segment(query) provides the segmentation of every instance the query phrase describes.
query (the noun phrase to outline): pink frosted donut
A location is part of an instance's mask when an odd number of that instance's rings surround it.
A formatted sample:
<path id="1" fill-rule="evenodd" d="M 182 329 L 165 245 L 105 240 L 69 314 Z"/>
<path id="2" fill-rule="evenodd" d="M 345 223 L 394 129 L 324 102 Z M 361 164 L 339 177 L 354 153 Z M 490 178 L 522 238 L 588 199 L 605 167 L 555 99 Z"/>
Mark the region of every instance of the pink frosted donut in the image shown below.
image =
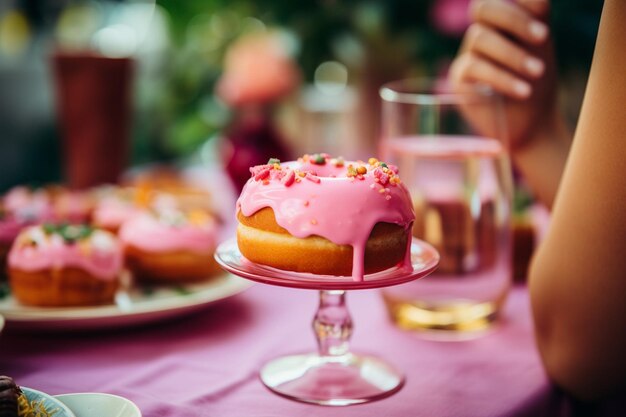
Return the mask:
<path id="1" fill-rule="evenodd" d="M 251 261 L 287 270 L 328 275 L 351 275 L 354 280 L 362 280 L 364 274 L 380 271 L 408 261 L 411 231 L 415 215 L 408 190 L 401 182 L 397 174 L 397 168 L 372 158 L 367 162 L 349 162 L 323 154 L 301 157 L 296 161 L 281 164 L 276 160 L 251 168 L 252 175 L 246 184 L 237 202 L 238 227 L 237 232 L 238 245 L 243 255 Z"/>
<path id="2" fill-rule="evenodd" d="M 217 241 L 217 225 L 215 219 L 205 211 L 197 210 L 186 212 L 171 208 L 166 208 L 156 211 L 146 212 L 129 220 L 123 224 L 118 234 L 124 245 L 126 263 L 137 279 L 144 281 L 170 283 L 205 280 L 220 271 L 213 259 L 213 255 Z"/>
<path id="3" fill-rule="evenodd" d="M 25 304 L 41 306 L 69 306 L 88 305 L 112 302 L 120 281 L 123 264 L 122 248 L 115 236 L 108 232 L 83 225 L 59 225 L 45 224 L 26 228 L 19 234 L 8 255 L 9 279 L 12 292 L 19 301 Z"/>

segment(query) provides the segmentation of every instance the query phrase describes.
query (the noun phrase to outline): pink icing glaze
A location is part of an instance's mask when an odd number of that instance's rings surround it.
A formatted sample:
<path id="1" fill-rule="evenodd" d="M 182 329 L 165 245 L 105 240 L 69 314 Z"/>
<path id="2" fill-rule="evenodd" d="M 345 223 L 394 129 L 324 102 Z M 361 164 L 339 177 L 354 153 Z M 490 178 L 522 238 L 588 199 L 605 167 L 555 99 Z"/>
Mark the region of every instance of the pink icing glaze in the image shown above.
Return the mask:
<path id="1" fill-rule="evenodd" d="M 88 238 L 72 244 L 66 243 L 61 236 L 55 234 L 47 235 L 41 226 L 32 226 L 25 229 L 17 238 L 8 256 L 8 267 L 28 271 L 39 271 L 49 269 L 59 269 L 67 267 L 74 267 L 87 271 L 90 275 L 103 280 L 112 280 L 118 277 L 123 265 L 123 255 L 122 248 L 118 240 L 110 233 L 99 230 L 94 231 Z M 35 246 L 29 242 L 36 242 Z"/>
<path id="2" fill-rule="evenodd" d="M 215 222 L 211 219 L 201 224 L 194 224 L 184 221 L 180 224 L 173 224 L 163 221 L 152 215 L 145 213 L 134 218 L 124 223 L 119 232 L 119 237 L 125 245 L 130 245 L 149 252 L 164 252 L 182 250 L 187 250 L 198 253 L 212 252 L 215 248 L 217 236 L 217 230 Z"/>
<path id="3" fill-rule="evenodd" d="M 398 171 L 392 166 L 385 170 L 370 164 L 353 162 L 337 163 L 324 154 L 325 163 L 321 165 L 312 163 L 312 159 L 283 163 L 280 170 L 271 169 L 269 174 L 264 172 L 269 165 L 250 168 L 253 176 L 246 184 L 237 202 L 237 208 L 247 217 L 263 208 L 270 207 L 274 212 L 277 223 L 294 236 L 300 238 L 316 235 L 323 237 L 338 245 L 350 244 L 353 248 L 353 261 L 352 278 L 357 281 L 363 280 L 365 246 L 373 227 L 380 222 L 397 224 L 408 229 L 412 226 L 415 215 L 408 190 L 403 184 L 389 181 Z M 291 170 L 305 173 L 304 178 L 296 174 L 297 181 L 292 180 Z M 360 166 L 368 169 L 364 175 L 356 175 L 356 169 Z M 406 266 L 410 261 L 408 248 L 403 261 Z M 350 171 L 352 177 L 347 176 Z"/>
<path id="4" fill-rule="evenodd" d="M 117 229 L 125 222 L 140 214 L 143 211 L 129 202 L 118 200 L 120 199 L 112 198 L 103 200 L 94 211 L 93 216 L 93 223 L 101 227 L 112 229 Z"/>

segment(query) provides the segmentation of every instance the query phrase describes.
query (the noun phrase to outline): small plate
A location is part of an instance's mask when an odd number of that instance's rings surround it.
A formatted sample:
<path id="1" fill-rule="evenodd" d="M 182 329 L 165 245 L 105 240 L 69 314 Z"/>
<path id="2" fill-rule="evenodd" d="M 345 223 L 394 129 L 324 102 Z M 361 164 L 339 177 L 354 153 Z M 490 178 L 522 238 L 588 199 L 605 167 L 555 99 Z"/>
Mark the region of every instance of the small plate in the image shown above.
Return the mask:
<path id="1" fill-rule="evenodd" d="M 44 405 L 45 410 L 55 417 L 77 417 L 68 407 L 59 400 L 45 393 L 30 388 L 24 387 L 19 387 L 25 395 L 29 402 L 35 401 L 39 402 Z"/>
<path id="2" fill-rule="evenodd" d="M 69 394 L 58 395 L 54 397 L 71 409 L 76 417 L 95 417 L 99 416 L 116 417 L 142 417 L 140 409 L 131 401 L 123 397 L 115 395 L 102 393 L 73 393 Z"/>
<path id="3" fill-rule="evenodd" d="M 409 282 L 428 275 L 436 269 L 439 263 L 440 256 L 436 249 L 429 244 L 416 238 L 412 239 L 410 247 L 410 264 L 392 267 L 386 270 L 364 276 L 362 281 L 354 281 L 351 276 L 339 276 L 321 275 L 281 270 L 249 261 L 240 253 L 235 237 L 220 244 L 215 253 L 215 259 L 223 268 L 232 273 L 247 279 L 266 284 L 303 289 L 328 290 L 352 290 L 380 288 Z"/>

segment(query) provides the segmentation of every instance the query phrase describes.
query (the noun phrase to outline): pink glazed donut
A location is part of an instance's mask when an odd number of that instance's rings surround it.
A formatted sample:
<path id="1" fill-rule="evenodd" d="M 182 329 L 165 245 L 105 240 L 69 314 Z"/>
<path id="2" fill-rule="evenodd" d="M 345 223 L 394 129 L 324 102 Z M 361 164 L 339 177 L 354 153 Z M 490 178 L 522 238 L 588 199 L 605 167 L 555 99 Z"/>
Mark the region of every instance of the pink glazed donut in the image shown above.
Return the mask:
<path id="1" fill-rule="evenodd" d="M 366 163 L 345 161 L 341 158 L 332 158 L 327 154 L 303 155 L 297 161 L 282 163 L 272 158 L 267 164 L 251 167 L 251 177 L 246 184 L 237 202 L 237 240 L 240 251 L 249 261 L 290 271 L 339 276 L 352 276 L 355 281 L 361 281 L 364 275 L 384 270 L 410 261 L 411 230 L 415 215 L 409 192 L 397 175 L 397 168 L 372 158 Z"/>
<path id="2" fill-rule="evenodd" d="M 217 241 L 218 228 L 215 218 L 210 214 L 202 210 L 185 211 L 170 207 L 164 207 L 156 210 L 148 211 L 125 222 L 118 233 L 124 247 L 126 265 L 138 281 L 166 284 L 176 284 L 187 282 L 203 281 L 212 278 L 221 271 L 213 257 Z"/>
<path id="3" fill-rule="evenodd" d="M 88 306 L 113 302 L 115 294 L 121 284 L 123 261 L 123 254 L 121 245 L 115 236 L 108 232 L 80 224 L 73 225 L 63 224 L 46 224 L 27 227 L 19 234 L 8 255 L 9 281 L 12 293 L 19 302 L 26 305 L 49 307 Z"/>

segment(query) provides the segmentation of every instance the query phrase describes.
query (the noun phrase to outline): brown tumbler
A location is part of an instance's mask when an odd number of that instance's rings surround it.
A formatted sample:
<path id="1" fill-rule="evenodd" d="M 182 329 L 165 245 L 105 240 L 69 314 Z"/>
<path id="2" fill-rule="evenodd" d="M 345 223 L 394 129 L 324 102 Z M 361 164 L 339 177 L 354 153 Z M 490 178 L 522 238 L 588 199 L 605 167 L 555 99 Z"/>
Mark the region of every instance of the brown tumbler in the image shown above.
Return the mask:
<path id="1" fill-rule="evenodd" d="M 52 59 L 56 89 L 58 116 L 60 121 L 62 138 L 62 154 L 66 181 L 72 189 L 81 189 L 100 184 L 117 182 L 127 165 L 132 111 L 131 104 L 133 69 L 133 60 L 129 58 L 111 58 L 90 52 L 57 52 L 52 55 Z"/>

